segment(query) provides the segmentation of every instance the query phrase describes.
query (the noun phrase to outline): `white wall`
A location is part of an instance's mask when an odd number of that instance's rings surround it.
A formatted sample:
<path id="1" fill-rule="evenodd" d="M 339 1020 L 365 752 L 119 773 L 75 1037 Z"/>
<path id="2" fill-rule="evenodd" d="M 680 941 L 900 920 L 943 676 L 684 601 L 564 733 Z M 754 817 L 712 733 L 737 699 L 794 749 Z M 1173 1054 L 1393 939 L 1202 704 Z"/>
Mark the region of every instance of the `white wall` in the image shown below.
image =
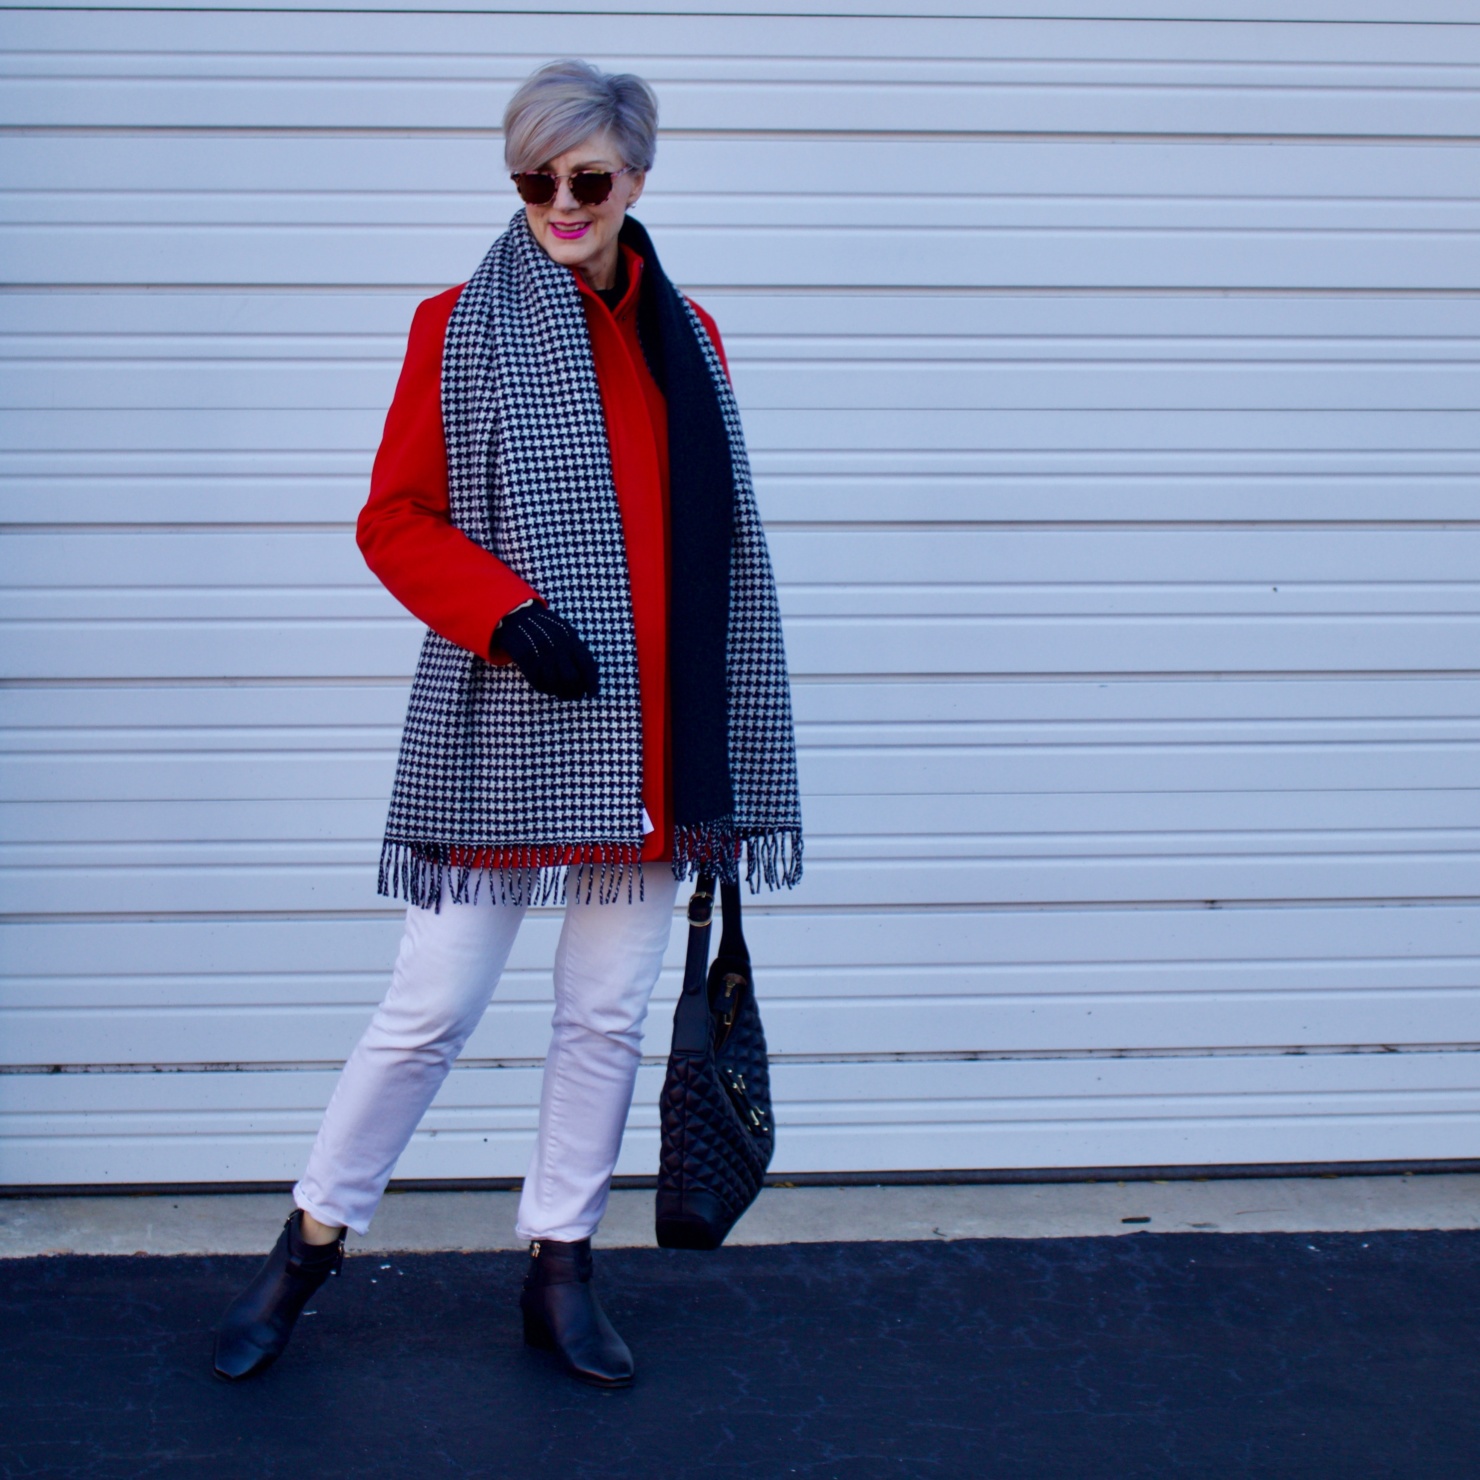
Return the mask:
<path id="1" fill-rule="evenodd" d="M 398 924 L 374 891 L 375 856 L 418 630 L 363 570 L 350 535 L 415 301 L 467 276 L 516 203 L 501 179 L 496 123 L 511 87 L 542 59 L 574 52 L 649 76 L 665 105 L 659 165 L 641 210 L 673 275 L 718 317 L 735 371 L 783 591 L 802 747 L 809 863 L 803 888 L 750 913 L 781 1102 L 777 1170 L 814 1171 L 1413 1159 L 1480 1156 L 1480 831 L 1477 343 L 1480 339 L 1480 21 L 1467 4 L 1322 3 L 1142 3 L 1107 21 L 1041 0 L 1011 19 L 704 15 L 705 4 L 651 6 L 649 15 L 1 11 L 0 175 L 3 695 L 0 795 L 0 1184 L 283 1180 L 296 1173 L 340 1061 L 384 986 Z M 556 915 L 531 918 L 500 997 L 401 1167 L 409 1177 L 518 1175 L 530 1144 Z M 621 1171 L 650 1171 L 674 949 Z"/>

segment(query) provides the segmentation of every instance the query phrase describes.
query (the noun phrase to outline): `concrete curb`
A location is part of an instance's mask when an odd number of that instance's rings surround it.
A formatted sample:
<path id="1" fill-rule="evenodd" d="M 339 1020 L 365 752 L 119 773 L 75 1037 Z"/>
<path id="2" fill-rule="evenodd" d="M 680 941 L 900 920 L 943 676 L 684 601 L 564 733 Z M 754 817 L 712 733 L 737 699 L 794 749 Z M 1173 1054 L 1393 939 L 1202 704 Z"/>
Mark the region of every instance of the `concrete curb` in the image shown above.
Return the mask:
<path id="1" fill-rule="evenodd" d="M 1454 1174 L 1113 1183 L 1089 1182 L 945 1186 L 768 1188 L 730 1237 L 733 1245 L 852 1241 L 1119 1236 L 1139 1232 L 1363 1232 L 1383 1229 L 1480 1229 L 1480 1174 Z M 279 1194 L 193 1194 L 15 1198 L 0 1200 L 0 1259 L 56 1254 L 260 1254 L 269 1247 L 292 1203 Z M 513 1230 L 518 1193 L 506 1192 L 391 1192 L 366 1239 L 351 1235 L 349 1249 L 368 1253 L 503 1250 L 520 1247 Z M 608 1247 L 653 1246 L 651 1191 L 615 1190 L 597 1244 Z"/>

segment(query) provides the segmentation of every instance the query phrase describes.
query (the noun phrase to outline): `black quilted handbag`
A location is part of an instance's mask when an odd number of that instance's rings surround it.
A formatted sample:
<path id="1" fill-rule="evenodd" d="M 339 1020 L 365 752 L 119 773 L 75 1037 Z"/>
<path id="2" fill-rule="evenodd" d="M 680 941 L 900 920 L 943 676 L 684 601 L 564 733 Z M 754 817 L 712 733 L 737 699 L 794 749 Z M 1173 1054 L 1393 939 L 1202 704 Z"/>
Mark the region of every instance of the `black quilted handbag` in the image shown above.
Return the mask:
<path id="1" fill-rule="evenodd" d="M 661 1150 L 656 1207 L 656 1239 L 661 1248 L 716 1249 L 759 1193 L 774 1145 L 766 1045 L 742 931 L 739 885 L 721 884 L 723 928 L 714 964 L 708 966 L 714 879 L 701 875 L 688 907 L 689 935 L 683 989 L 675 1012 L 672 1045 L 660 1103 Z"/>

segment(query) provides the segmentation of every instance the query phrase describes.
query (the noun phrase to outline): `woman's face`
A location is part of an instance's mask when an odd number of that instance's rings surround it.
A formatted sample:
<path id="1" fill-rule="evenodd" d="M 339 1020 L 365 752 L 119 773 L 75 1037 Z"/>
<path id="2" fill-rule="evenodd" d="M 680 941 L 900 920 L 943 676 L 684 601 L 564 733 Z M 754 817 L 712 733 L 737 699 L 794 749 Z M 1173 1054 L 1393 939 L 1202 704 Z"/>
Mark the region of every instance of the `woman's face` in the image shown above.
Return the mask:
<path id="1" fill-rule="evenodd" d="M 628 208 L 640 197 L 645 180 L 643 172 L 616 174 L 624 165 L 607 135 L 597 134 L 542 166 L 540 171 L 561 177 L 554 201 L 541 206 L 525 203 L 526 218 L 537 242 L 553 260 L 582 274 L 594 288 L 605 289 L 615 285 L 618 256 L 618 236 Z M 597 206 L 581 205 L 572 195 L 568 176 L 586 170 L 609 171 L 615 176 L 609 197 Z"/>

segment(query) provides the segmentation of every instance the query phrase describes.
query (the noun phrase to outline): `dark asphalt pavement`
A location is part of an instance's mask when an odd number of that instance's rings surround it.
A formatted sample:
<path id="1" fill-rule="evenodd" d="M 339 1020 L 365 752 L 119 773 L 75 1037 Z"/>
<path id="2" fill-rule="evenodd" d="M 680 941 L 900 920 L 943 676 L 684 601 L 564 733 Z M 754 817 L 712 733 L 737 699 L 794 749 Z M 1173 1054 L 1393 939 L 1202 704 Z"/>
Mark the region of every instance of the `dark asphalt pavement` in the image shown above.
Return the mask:
<path id="1" fill-rule="evenodd" d="M 1135 1480 L 1187 1476 L 1202 1480 L 1476 1480 L 1480 1475 L 1480 1234 L 1432 1232 L 1330 1235 L 1139 1235 L 1125 1238 L 758 1246 L 702 1255 L 629 1249 L 599 1255 L 598 1274 L 608 1308 L 640 1363 L 634 1388 L 610 1394 L 580 1388 L 519 1342 L 515 1305 L 522 1255 L 356 1256 L 312 1304 L 286 1357 L 261 1379 L 236 1387 L 208 1374 L 209 1330 L 255 1259 L 58 1257 L 0 1263 L 0 1476 L 225 1480 L 473 1476 L 543 1480 L 886 1480 Z"/>

